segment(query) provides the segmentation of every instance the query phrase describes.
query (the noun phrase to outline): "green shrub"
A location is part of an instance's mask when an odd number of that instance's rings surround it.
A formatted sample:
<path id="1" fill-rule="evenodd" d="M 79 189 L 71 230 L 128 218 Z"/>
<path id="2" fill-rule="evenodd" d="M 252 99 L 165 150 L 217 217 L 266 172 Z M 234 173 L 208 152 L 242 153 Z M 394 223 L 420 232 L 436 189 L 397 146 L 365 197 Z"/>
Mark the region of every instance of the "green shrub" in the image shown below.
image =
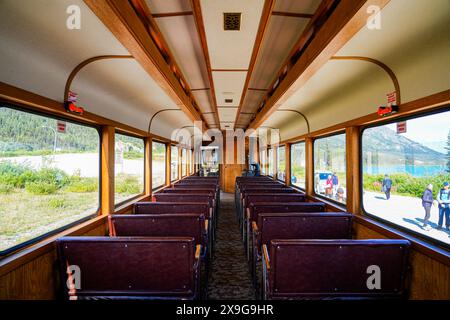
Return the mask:
<path id="1" fill-rule="evenodd" d="M 59 209 L 67 207 L 67 202 L 65 199 L 61 198 L 53 198 L 48 201 L 48 206 L 54 209 Z"/>
<path id="2" fill-rule="evenodd" d="M 37 182 L 27 182 L 25 186 L 26 191 L 32 194 L 37 195 L 46 195 L 55 193 L 58 189 L 58 185 L 54 183 L 44 182 L 41 181 Z"/>
<path id="3" fill-rule="evenodd" d="M 450 181 L 450 174 L 443 174 L 426 177 L 414 177 L 410 174 L 403 173 L 399 174 L 393 174 L 389 175 L 393 183 L 392 186 L 392 193 L 402 195 L 417 197 L 421 197 L 428 184 L 433 184 L 433 194 L 435 198 L 438 192 L 442 187 L 443 183 L 446 181 Z M 371 175 L 373 174 L 364 174 L 364 190 L 381 192 L 382 182 L 384 178 L 384 174 Z"/>
<path id="4" fill-rule="evenodd" d="M 9 194 L 13 192 L 14 188 L 14 186 L 13 185 L 0 183 L 0 194 Z"/>
<path id="5" fill-rule="evenodd" d="M 141 191 L 141 186 L 137 177 L 123 174 L 117 175 L 115 188 L 117 193 L 132 194 L 139 194 L 142 190 Z"/>
<path id="6" fill-rule="evenodd" d="M 81 193 L 95 192 L 98 191 L 98 178 L 80 178 L 77 176 L 72 176 L 68 185 L 64 190 L 68 192 Z"/>

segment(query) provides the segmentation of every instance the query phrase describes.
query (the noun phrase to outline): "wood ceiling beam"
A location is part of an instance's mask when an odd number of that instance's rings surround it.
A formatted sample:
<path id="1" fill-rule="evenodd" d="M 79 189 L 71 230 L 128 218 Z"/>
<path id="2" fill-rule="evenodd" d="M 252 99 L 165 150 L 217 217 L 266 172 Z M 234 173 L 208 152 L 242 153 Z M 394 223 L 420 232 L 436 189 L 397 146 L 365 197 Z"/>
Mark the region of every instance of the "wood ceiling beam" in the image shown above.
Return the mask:
<path id="1" fill-rule="evenodd" d="M 153 13 L 152 16 L 154 18 L 162 18 L 169 17 L 184 16 L 188 16 L 193 15 L 193 12 L 191 11 L 183 11 L 181 12 L 176 12 L 158 13 Z"/>
<path id="2" fill-rule="evenodd" d="M 313 17 L 313 14 L 302 13 L 284 12 L 278 11 L 274 11 L 273 10 L 272 15 L 277 16 L 291 17 L 302 18 L 308 18 L 308 19 Z"/>
<path id="3" fill-rule="evenodd" d="M 250 123 L 249 128 L 255 129 L 262 125 L 284 102 L 296 92 L 334 55 L 364 26 L 365 26 L 370 15 L 367 11 L 368 6 L 375 5 L 382 8 L 391 0 L 344 0 L 339 3 L 334 11 L 317 33 L 295 64 L 292 66 L 278 86 L 267 100 L 263 108 L 259 111 L 254 120 Z"/>
<path id="4" fill-rule="evenodd" d="M 157 83 L 185 114 L 193 121 L 201 121 L 202 117 L 193 104 L 191 98 L 187 95 L 180 82 L 171 68 L 167 63 L 148 31 L 131 5 L 128 1 L 116 0 L 83 0 L 93 12 L 140 64 L 143 68 Z"/>
<path id="5" fill-rule="evenodd" d="M 238 109 L 236 115 L 235 121 L 237 124 L 242 109 L 244 100 L 246 95 L 256 62 L 258 55 L 260 51 L 263 40 L 269 25 L 269 20 L 274 8 L 275 0 L 265 0 L 265 1 L 260 21 L 258 28 L 257 34 L 253 48 L 251 59 L 249 65 L 247 74 Z"/>
<path id="6" fill-rule="evenodd" d="M 215 92 L 215 88 L 212 75 L 212 69 L 209 54 L 204 23 L 202 15 L 200 0 L 191 0 L 191 5 L 198 34 L 200 39 L 202 50 L 204 56 L 208 77 L 210 84 L 210 92 L 212 103 L 213 110 L 215 111 L 214 117 L 217 125 L 220 121 L 218 114 L 217 101 Z"/>

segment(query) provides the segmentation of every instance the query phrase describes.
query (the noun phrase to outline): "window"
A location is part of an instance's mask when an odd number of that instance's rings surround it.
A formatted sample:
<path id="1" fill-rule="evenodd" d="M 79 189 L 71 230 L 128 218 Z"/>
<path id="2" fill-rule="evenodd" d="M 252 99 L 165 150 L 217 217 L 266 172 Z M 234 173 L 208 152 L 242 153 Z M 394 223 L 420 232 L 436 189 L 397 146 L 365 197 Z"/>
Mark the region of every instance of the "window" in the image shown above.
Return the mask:
<path id="1" fill-rule="evenodd" d="M 317 139 L 314 143 L 314 183 L 315 193 L 318 195 L 322 195 L 341 203 L 346 203 L 346 144 L 345 133 Z"/>
<path id="2" fill-rule="evenodd" d="M 285 181 L 285 168 L 286 164 L 285 159 L 285 146 L 281 146 L 277 148 L 277 179 L 283 181 Z"/>
<path id="3" fill-rule="evenodd" d="M 261 168 L 261 172 L 263 175 L 267 174 L 266 166 L 267 164 L 267 157 L 266 150 L 262 150 L 261 152 L 260 150 L 260 156 Z"/>
<path id="4" fill-rule="evenodd" d="M 186 176 L 187 162 L 187 156 L 186 149 L 183 148 L 182 151 L 181 167 L 182 173 L 182 177 L 184 177 Z"/>
<path id="5" fill-rule="evenodd" d="M 166 179 L 166 144 L 154 141 L 152 143 L 152 189 L 154 190 L 159 188 L 165 185 Z"/>
<path id="6" fill-rule="evenodd" d="M 268 149 L 268 175 L 272 177 L 274 176 L 274 158 L 273 149 Z"/>
<path id="7" fill-rule="evenodd" d="M 76 222 L 87 218 L 98 212 L 99 204 L 100 140 L 98 131 L 92 127 L 65 121 L 59 121 L 53 118 L 0 106 L 0 253 L 5 254 L 34 241 L 44 236 L 61 230 Z"/>
<path id="8" fill-rule="evenodd" d="M 144 165 L 145 151 L 145 144 L 143 139 L 117 133 L 115 135 L 115 204 L 121 203 L 138 195 L 143 193 L 144 189 L 144 173 L 145 169 Z"/>
<path id="9" fill-rule="evenodd" d="M 304 141 L 299 143 L 293 144 L 291 146 L 291 184 L 300 188 L 305 189 L 306 187 L 305 178 L 306 180 L 306 167 L 305 163 L 306 159 L 305 154 L 305 145 Z"/>
<path id="10" fill-rule="evenodd" d="M 444 227 L 450 227 L 450 221 L 445 219 L 445 209 L 438 205 L 438 201 L 445 201 L 448 196 L 448 187 L 444 187 L 444 182 L 450 182 L 450 110 L 440 113 L 412 118 L 399 122 L 391 123 L 365 129 L 362 134 L 362 164 L 361 168 L 363 176 L 363 207 L 365 212 L 401 227 L 450 245 L 449 230 Z M 425 193 L 426 202 L 422 202 L 422 197 Z"/>
<path id="11" fill-rule="evenodd" d="M 177 180 L 179 176 L 178 167 L 179 158 L 178 147 L 174 146 L 171 146 L 171 181 Z"/>

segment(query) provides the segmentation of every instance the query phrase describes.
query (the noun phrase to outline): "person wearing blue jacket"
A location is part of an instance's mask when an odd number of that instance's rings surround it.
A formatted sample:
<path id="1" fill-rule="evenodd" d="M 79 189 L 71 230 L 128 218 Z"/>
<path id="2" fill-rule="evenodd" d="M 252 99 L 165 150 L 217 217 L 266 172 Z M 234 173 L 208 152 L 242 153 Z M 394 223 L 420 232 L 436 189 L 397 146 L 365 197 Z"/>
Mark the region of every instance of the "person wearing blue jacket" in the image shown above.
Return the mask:
<path id="1" fill-rule="evenodd" d="M 443 187 L 439 192 L 437 198 L 437 199 L 439 206 L 439 215 L 438 230 L 442 229 L 443 223 L 445 217 L 445 222 L 446 228 L 449 232 L 450 230 L 450 195 L 449 184 L 448 182 L 444 182 Z"/>
<path id="2" fill-rule="evenodd" d="M 433 198 L 432 189 L 433 191 L 433 185 L 429 184 L 425 190 L 422 196 L 422 207 L 423 205 L 425 211 L 425 215 L 423 224 L 422 228 L 427 231 L 431 229 L 429 225 L 428 227 L 428 223 L 430 216 L 431 208 L 433 204 L 434 199 Z"/>

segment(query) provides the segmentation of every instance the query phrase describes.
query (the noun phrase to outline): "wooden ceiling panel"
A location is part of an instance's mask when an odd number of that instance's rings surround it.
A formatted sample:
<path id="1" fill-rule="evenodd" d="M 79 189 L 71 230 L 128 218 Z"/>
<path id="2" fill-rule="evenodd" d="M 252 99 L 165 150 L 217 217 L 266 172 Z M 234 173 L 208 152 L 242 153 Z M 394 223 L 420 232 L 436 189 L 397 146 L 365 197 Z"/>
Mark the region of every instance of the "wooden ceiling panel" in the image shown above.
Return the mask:
<path id="1" fill-rule="evenodd" d="M 209 87 L 209 83 L 206 66 L 203 56 L 200 40 L 196 28 L 194 18 L 193 16 L 175 16 L 156 19 L 156 22 L 163 35 L 163 36 L 169 47 L 169 48 L 188 83 L 191 88 L 202 88 Z"/>
<path id="2" fill-rule="evenodd" d="M 261 48 L 249 85 L 250 88 L 256 88 L 267 89 L 270 84 L 286 59 L 289 53 L 306 26 L 309 20 L 304 18 L 288 18 L 280 16 L 271 16 L 266 36 Z"/>
<path id="3" fill-rule="evenodd" d="M 192 10 L 191 8 L 190 1 L 188 0 L 146 0 L 146 2 L 152 13 L 155 14 L 176 13 L 181 12 L 187 12 Z"/>
<path id="4" fill-rule="evenodd" d="M 312 14 L 315 12 L 322 0 L 293 0 L 295 1 L 289 0 L 277 0 L 275 3 L 274 11 L 279 12 L 299 13 Z"/>

